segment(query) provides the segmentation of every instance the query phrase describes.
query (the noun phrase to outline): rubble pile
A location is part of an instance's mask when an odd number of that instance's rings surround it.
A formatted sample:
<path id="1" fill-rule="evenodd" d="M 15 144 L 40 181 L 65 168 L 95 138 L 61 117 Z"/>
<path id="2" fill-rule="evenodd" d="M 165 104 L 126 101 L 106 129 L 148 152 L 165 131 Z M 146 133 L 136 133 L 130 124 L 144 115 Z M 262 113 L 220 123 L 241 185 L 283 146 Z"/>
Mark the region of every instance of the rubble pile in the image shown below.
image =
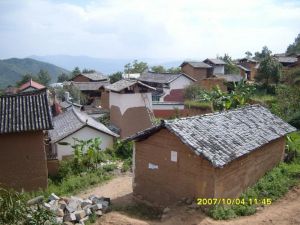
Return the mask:
<path id="1" fill-rule="evenodd" d="M 76 197 L 72 196 L 69 198 L 64 198 L 66 197 L 61 198 L 56 195 L 53 192 L 49 197 L 48 202 L 43 202 L 43 196 L 40 196 L 29 201 L 27 204 L 32 206 L 37 204 L 41 204 L 48 210 L 53 212 L 56 216 L 56 222 L 59 224 L 71 225 L 73 224 L 80 225 L 84 225 L 86 220 L 88 221 L 90 215 L 94 214 L 100 217 L 103 213 L 107 212 L 108 208 L 110 204 L 110 198 L 100 197 L 93 195 L 89 196 L 87 199 L 83 199 Z"/>

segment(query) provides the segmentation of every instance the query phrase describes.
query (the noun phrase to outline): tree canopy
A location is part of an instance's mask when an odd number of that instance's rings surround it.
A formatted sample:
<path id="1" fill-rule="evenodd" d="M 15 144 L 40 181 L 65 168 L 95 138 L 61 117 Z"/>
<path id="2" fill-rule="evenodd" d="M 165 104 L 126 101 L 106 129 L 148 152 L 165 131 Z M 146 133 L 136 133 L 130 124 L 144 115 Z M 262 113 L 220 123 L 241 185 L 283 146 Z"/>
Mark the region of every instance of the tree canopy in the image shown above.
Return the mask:
<path id="1" fill-rule="evenodd" d="M 256 52 L 254 53 L 254 57 L 255 59 L 260 61 L 261 60 L 269 56 L 271 56 L 272 52 L 273 51 L 269 50 L 267 46 L 265 46 L 263 47 L 261 52 Z"/>
<path id="2" fill-rule="evenodd" d="M 300 54 L 300 32 L 296 38 L 295 37 L 294 43 L 289 45 L 286 51 L 286 53 L 290 54 L 294 53 L 295 54 Z"/>
<path id="3" fill-rule="evenodd" d="M 227 54 L 226 53 L 223 57 L 221 56 L 217 57 L 217 58 L 222 60 L 226 63 L 224 69 L 225 74 L 234 74 L 239 73 L 239 69 L 238 68 L 233 62 L 232 58 Z"/>
<path id="4" fill-rule="evenodd" d="M 168 69 L 161 65 L 156 65 L 158 66 L 153 66 L 149 69 L 152 71 L 156 73 L 179 73 L 181 72 L 181 68 L 179 67 L 174 67 L 168 68 Z"/>
<path id="5" fill-rule="evenodd" d="M 65 74 L 66 73 L 62 73 L 58 76 L 57 81 L 57 82 L 61 82 L 68 81 L 70 79 L 69 75 Z"/>
<path id="6" fill-rule="evenodd" d="M 267 55 L 260 63 L 260 68 L 259 66 L 258 72 L 255 78 L 257 80 L 255 81 L 261 82 L 265 85 L 267 86 L 271 83 L 278 83 L 281 76 L 281 71 L 282 65 L 274 58 L 271 55 Z"/>
<path id="7" fill-rule="evenodd" d="M 141 73 L 147 69 L 148 69 L 148 64 L 145 62 L 140 61 L 142 62 L 137 61 L 139 60 L 135 60 L 131 63 L 127 63 L 124 67 L 124 72 L 128 74 L 133 73 Z"/>
<path id="8" fill-rule="evenodd" d="M 44 70 L 40 70 L 36 75 L 30 74 L 26 74 L 22 76 L 20 80 L 16 82 L 16 84 L 18 87 L 27 82 L 31 79 L 33 79 L 32 80 L 44 85 L 44 86 L 48 86 L 51 80 L 51 78 L 48 72 Z"/>
<path id="9" fill-rule="evenodd" d="M 112 74 L 108 77 L 110 78 L 110 82 L 111 84 L 116 82 L 122 79 L 122 72 L 117 72 Z"/>

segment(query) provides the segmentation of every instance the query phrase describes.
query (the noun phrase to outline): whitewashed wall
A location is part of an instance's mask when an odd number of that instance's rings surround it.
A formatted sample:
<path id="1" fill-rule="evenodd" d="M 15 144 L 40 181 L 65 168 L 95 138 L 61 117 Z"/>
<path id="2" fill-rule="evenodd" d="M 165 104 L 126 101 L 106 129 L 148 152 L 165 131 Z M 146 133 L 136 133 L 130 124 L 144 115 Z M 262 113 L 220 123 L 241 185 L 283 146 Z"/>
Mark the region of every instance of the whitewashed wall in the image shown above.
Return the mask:
<path id="1" fill-rule="evenodd" d="M 82 140 L 86 140 L 99 137 L 102 141 L 100 147 L 104 150 L 109 147 L 111 148 L 113 145 L 113 137 L 97 130 L 89 127 L 85 127 L 65 138 L 58 142 L 67 142 L 73 145 L 74 143 L 73 137 Z M 69 156 L 73 154 L 73 150 L 70 145 L 60 145 L 56 142 L 53 147 L 57 149 L 58 159 L 58 160 L 62 160 L 63 155 L 64 156 Z"/>
<path id="2" fill-rule="evenodd" d="M 123 115 L 128 108 L 141 107 L 145 107 L 145 104 L 151 111 L 152 109 L 152 100 L 151 93 L 139 93 L 125 94 L 121 94 L 113 92 L 110 92 L 110 97 L 109 95 L 110 101 L 109 99 L 110 107 L 113 105 L 119 107 L 122 115 Z M 145 101 L 144 100 L 142 96 L 142 95 L 145 95 L 146 99 L 149 99 Z"/>

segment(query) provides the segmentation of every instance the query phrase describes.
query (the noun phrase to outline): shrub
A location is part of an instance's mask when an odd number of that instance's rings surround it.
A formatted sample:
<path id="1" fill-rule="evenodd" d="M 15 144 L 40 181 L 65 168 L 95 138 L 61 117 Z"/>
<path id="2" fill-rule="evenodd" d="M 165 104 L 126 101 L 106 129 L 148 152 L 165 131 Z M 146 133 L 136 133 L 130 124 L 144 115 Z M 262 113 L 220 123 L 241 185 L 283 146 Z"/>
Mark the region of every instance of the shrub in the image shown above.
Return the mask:
<path id="1" fill-rule="evenodd" d="M 127 158 L 129 159 L 126 159 L 123 163 L 121 171 L 124 172 L 126 172 L 131 169 L 132 165 L 132 158 Z"/>
<path id="2" fill-rule="evenodd" d="M 123 159 L 131 158 L 132 157 L 133 147 L 133 142 L 127 141 L 123 141 L 117 140 L 114 145 L 114 147 L 116 155 L 117 156 Z"/>
<path id="3" fill-rule="evenodd" d="M 199 101 L 192 101 L 188 100 L 184 102 L 184 105 L 188 107 L 189 108 L 197 108 L 205 110 L 212 109 L 212 107 L 211 102 Z"/>
<path id="4" fill-rule="evenodd" d="M 298 129 L 300 129 L 300 112 L 296 112 L 296 113 L 292 115 L 290 119 L 288 119 L 288 121 L 290 124 Z"/>

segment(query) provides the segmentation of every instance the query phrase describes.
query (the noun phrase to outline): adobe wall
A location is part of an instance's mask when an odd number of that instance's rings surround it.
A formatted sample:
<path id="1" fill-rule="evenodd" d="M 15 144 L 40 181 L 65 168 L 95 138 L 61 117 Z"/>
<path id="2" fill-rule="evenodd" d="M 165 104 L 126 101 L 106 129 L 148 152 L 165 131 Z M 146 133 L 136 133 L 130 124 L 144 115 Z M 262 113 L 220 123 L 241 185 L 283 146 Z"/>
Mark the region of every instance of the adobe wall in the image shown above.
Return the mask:
<path id="1" fill-rule="evenodd" d="M 223 83 L 225 83 L 225 80 L 224 79 L 216 78 L 208 78 L 204 79 L 200 81 L 199 80 L 199 85 L 203 88 L 208 91 L 212 91 L 211 90 L 218 85 L 223 92 L 227 92 L 227 86 Z"/>
<path id="2" fill-rule="evenodd" d="M 147 139 L 143 141 L 135 143 L 134 179 L 133 188 L 133 192 L 135 196 L 140 197 L 147 201 L 165 206 L 176 202 L 183 197 L 213 197 L 214 193 L 214 169 L 208 161 L 198 156 L 181 142 L 176 136 L 165 129 L 163 129 L 158 132 Z M 171 151 L 177 151 L 177 162 L 171 162 Z M 149 169 L 149 163 L 159 166 L 158 169 Z"/>
<path id="3" fill-rule="evenodd" d="M 50 176 L 54 176 L 58 174 L 59 168 L 59 160 L 55 159 L 53 160 L 49 160 L 47 161 L 48 175 Z"/>
<path id="4" fill-rule="evenodd" d="M 120 134 L 120 138 L 125 138 L 130 136 L 138 132 L 139 131 L 146 129 L 152 126 L 152 123 L 146 107 L 135 107 L 129 108 L 125 111 L 123 115 L 122 114 L 120 109 L 118 106 L 112 105 L 110 109 L 110 119 L 111 123 L 121 129 Z"/>
<path id="5" fill-rule="evenodd" d="M 0 134 L 0 155 L 1 153 L 0 162 L 0 183 L 4 186 L 14 188 L 17 190 L 21 190 L 23 188 L 27 191 L 32 191 L 47 187 L 47 179 L 48 177 L 46 157 L 43 138 L 44 140 L 43 131 L 37 132 L 27 132 L 8 134 Z"/>
<path id="6" fill-rule="evenodd" d="M 217 173 L 215 193 L 215 197 L 230 198 L 237 197 L 250 186 L 254 185 L 257 181 L 260 178 L 268 171 L 278 164 L 283 159 L 285 146 L 285 137 L 282 137 L 271 142 L 259 148 L 250 154 L 244 156 L 239 159 L 233 161 L 228 165 L 221 169 L 217 169 Z"/>
<path id="7" fill-rule="evenodd" d="M 208 69 L 204 68 L 195 68 L 188 64 L 185 64 L 181 69 L 183 73 L 184 73 L 193 78 L 197 80 L 196 83 L 199 83 L 200 80 L 207 78 L 208 74 Z"/>
<path id="8" fill-rule="evenodd" d="M 103 90 L 105 91 L 101 91 L 101 107 L 104 109 L 108 109 L 109 111 L 109 91 Z"/>

